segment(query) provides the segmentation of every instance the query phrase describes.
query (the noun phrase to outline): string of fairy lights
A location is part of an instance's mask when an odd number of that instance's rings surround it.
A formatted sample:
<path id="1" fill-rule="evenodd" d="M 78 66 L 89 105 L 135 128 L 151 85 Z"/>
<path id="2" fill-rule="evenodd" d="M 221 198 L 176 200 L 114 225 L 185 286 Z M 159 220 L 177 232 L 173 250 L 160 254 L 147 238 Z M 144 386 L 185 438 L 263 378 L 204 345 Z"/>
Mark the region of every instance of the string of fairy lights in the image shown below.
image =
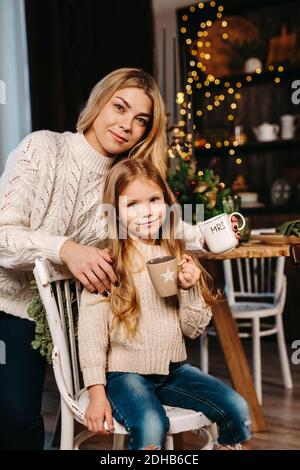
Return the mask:
<path id="1" fill-rule="evenodd" d="M 203 1 L 189 7 L 189 12 L 181 16 L 179 28 L 181 37 L 190 50 L 190 57 L 187 61 L 187 67 L 183 90 L 177 93 L 177 103 L 179 108 L 180 120 L 173 129 L 173 140 L 175 144 L 175 149 L 184 160 L 189 160 L 193 154 L 192 146 L 199 147 L 199 143 L 193 140 L 193 134 L 196 129 L 193 119 L 193 111 L 198 118 L 203 117 L 206 112 L 211 113 L 221 108 L 226 102 L 230 103 L 230 110 L 225 118 L 231 122 L 235 121 L 243 85 L 251 82 L 263 72 L 261 68 L 257 68 L 254 73 L 246 75 L 238 81 L 219 78 L 210 73 L 206 74 L 209 61 L 214 60 L 210 51 L 212 40 L 209 33 L 214 21 L 219 21 L 222 29 L 222 40 L 227 41 L 230 35 L 227 20 L 223 19 L 225 7 L 218 2 L 213 0 L 205 3 Z M 205 149 L 220 148 L 227 148 L 229 157 L 234 157 L 236 164 L 242 164 L 242 157 L 236 157 L 236 148 L 241 144 L 236 140 L 220 139 L 214 143 L 206 141 L 204 145 Z M 188 26 L 195 23 L 195 12 L 210 8 L 211 19 L 200 22 L 197 37 L 192 38 Z M 201 93 L 205 98 L 205 108 L 192 110 L 192 94 Z M 274 75 L 274 83 L 279 84 L 281 80 L 280 74 L 284 71 L 284 66 L 269 65 L 267 70 Z M 174 153 L 171 148 L 168 154 L 172 157 Z M 186 142 L 182 149 L 180 142 Z"/>

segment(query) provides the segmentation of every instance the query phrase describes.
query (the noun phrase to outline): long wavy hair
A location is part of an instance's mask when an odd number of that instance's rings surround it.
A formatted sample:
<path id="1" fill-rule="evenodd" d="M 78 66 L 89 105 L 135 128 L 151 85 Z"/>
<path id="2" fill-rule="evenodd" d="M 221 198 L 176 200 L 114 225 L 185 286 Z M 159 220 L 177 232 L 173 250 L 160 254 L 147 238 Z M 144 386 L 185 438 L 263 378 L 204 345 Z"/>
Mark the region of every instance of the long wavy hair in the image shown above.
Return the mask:
<path id="1" fill-rule="evenodd" d="M 173 193 L 156 168 L 151 162 L 140 158 L 135 160 L 127 159 L 116 164 L 110 171 L 107 177 L 104 189 L 103 203 L 108 207 L 113 207 L 114 219 L 112 221 L 105 208 L 108 226 L 109 249 L 114 261 L 112 266 L 119 279 L 119 287 L 111 286 L 111 294 L 109 300 L 114 317 L 112 327 L 123 322 L 127 337 L 135 337 L 140 311 L 139 299 L 133 279 L 133 274 L 145 268 L 145 262 L 140 255 L 140 264 L 137 260 L 139 252 L 133 240 L 129 238 L 119 238 L 120 225 L 118 204 L 120 196 L 132 182 L 139 178 L 145 179 L 158 185 L 164 194 L 164 202 L 169 207 L 175 208 L 166 219 L 168 227 L 161 226 L 159 238 L 156 240 L 168 255 L 176 256 L 179 261 L 187 251 L 184 247 L 184 241 L 175 238 L 175 229 L 179 219 L 180 211 Z M 211 292 L 211 278 L 192 253 L 190 253 L 201 272 L 199 287 L 208 306 L 214 303 L 216 299 Z M 168 238 L 163 237 L 164 230 L 169 234 Z"/>
<path id="2" fill-rule="evenodd" d="M 141 69 L 135 68 L 120 68 L 107 75 L 94 86 L 86 103 L 79 116 L 76 128 L 78 132 L 84 132 L 88 130 L 95 120 L 101 110 L 118 90 L 130 87 L 134 87 L 142 89 L 152 100 L 153 108 L 152 116 L 143 139 L 134 146 L 126 155 L 122 154 L 121 156 L 135 159 L 140 157 L 151 160 L 164 177 L 167 170 L 167 146 L 166 123 L 166 112 L 164 103 L 158 87 L 153 77 Z"/>

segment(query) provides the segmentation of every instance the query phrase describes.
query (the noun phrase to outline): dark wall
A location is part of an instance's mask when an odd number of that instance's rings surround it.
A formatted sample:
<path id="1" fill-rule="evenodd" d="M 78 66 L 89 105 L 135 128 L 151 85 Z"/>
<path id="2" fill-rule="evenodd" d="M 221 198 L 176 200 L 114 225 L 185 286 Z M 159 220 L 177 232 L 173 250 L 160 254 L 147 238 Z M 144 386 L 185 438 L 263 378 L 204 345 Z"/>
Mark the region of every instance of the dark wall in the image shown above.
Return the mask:
<path id="1" fill-rule="evenodd" d="M 151 0 L 108 0 L 25 0 L 29 62 L 29 67 L 33 130 L 46 129 L 61 131 L 74 129 L 79 112 L 86 100 L 93 85 L 108 73 L 117 68 L 127 66 L 138 66 L 152 74 L 153 64 L 153 26 Z"/>

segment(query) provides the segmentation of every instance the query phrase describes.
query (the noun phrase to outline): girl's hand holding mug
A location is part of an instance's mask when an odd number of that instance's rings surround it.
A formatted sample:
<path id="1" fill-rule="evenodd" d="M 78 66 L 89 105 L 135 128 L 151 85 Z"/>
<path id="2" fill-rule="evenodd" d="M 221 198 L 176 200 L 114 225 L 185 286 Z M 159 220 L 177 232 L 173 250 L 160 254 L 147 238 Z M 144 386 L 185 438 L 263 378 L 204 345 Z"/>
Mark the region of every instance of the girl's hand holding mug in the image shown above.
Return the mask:
<path id="1" fill-rule="evenodd" d="M 185 290 L 194 287 L 199 280 L 200 278 L 200 270 L 196 265 L 193 259 L 190 255 L 184 254 L 183 257 L 183 262 L 181 262 L 181 268 L 178 276 L 179 278 L 179 284 L 180 288 L 185 289 Z"/>

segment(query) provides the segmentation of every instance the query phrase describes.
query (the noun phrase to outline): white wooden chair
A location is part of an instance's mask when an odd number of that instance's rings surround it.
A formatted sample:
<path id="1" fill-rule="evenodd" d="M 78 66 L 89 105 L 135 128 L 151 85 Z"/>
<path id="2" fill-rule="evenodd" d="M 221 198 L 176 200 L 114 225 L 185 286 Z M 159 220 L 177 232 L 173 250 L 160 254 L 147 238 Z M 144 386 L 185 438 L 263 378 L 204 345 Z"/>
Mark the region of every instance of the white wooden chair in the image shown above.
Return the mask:
<path id="1" fill-rule="evenodd" d="M 223 261 L 225 280 L 225 290 L 230 308 L 234 317 L 237 321 L 240 338 L 252 337 L 253 370 L 255 387 L 259 401 L 262 404 L 262 384 L 261 355 L 261 338 L 276 334 L 277 338 L 281 368 L 285 387 L 289 389 L 293 387 L 285 341 L 282 317 L 286 296 L 286 277 L 284 273 L 285 257 L 276 258 L 258 258 L 226 260 Z M 201 338 L 201 367 L 204 372 L 208 372 L 208 334 Z M 265 322 L 266 318 L 270 322 Z M 273 320 L 272 324 L 269 319 Z"/>
<path id="2" fill-rule="evenodd" d="M 42 301 L 46 311 L 46 315 L 54 346 L 52 355 L 54 375 L 61 397 L 61 438 L 60 449 L 71 449 L 78 450 L 80 445 L 94 434 L 86 429 L 74 437 L 74 419 L 83 425 L 84 413 L 88 403 L 88 391 L 80 385 L 77 349 L 73 316 L 75 307 L 79 312 L 81 289 L 80 283 L 67 274 L 56 271 L 52 264 L 45 259 L 37 259 L 35 263 L 34 275 Z M 201 450 L 208 450 L 212 449 L 217 436 L 216 427 L 203 413 L 180 408 L 165 406 L 170 423 L 170 428 L 166 437 L 165 448 L 169 450 L 174 448 L 173 435 L 186 431 L 193 431 L 197 434 L 204 436 L 206 441 Z M 113 449 L 123 449 L 125 437 L 127 430 L 114 419 Z"/>

